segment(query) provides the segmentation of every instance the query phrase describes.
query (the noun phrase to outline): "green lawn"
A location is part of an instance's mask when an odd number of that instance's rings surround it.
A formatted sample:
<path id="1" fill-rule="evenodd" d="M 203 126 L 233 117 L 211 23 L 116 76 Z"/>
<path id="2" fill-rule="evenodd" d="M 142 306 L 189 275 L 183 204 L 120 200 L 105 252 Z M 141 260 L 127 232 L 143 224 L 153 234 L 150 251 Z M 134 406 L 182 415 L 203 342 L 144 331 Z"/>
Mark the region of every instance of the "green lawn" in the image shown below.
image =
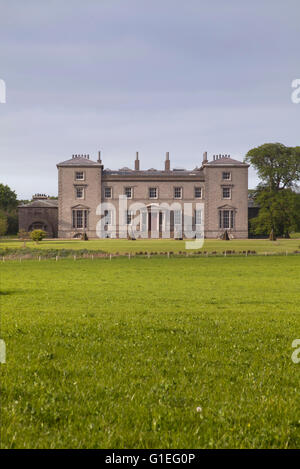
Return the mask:
<path id="1" fill-rule="evenodd" d="M 300 409 L 299 400 L 300 366 L 291 362 L 292 341 L 300 336 L 300 256 L 285 257 L 179 258 L 126 258 L 47 261 L 1 262 L 1 336 L 7 345 L 7 363 L 1 366 L 1 448 L 223 448 L 295 448 L 300 446 Z"/>
<path id="2" fill-rule="evenodd" d="M 83 241 L 74 239 L 68 240 L 55 239 L 53 240 L 45 240 L 38 244 L 31 242 L 26 243 L 26 248 L 39 249 L 66 249 L 79 250 L 83 249 L 94 250 L 101 250 L 110 253 L 116 253 L 149 251 L 150 252 L 185 251 L 185 241 L 162 239 L 157 240 L 153 239 L 131 241 L 119 239 L 102 239 Z M 277 253 L 282 252 L 300 250 L 300 239 L 280 239 L 276 241 L 250 239 L 225 241 L 219 240 L 205 240 L 202 250 L 209 252 L 222 252 L 225 250 L 233 250 L 237 251 L 254 250 L 258 253 L 271 252 Z M 7 249 L 18 249 L 23 247 L 23 242 L 16 240 L 0 240 L 0 251 Z"/>

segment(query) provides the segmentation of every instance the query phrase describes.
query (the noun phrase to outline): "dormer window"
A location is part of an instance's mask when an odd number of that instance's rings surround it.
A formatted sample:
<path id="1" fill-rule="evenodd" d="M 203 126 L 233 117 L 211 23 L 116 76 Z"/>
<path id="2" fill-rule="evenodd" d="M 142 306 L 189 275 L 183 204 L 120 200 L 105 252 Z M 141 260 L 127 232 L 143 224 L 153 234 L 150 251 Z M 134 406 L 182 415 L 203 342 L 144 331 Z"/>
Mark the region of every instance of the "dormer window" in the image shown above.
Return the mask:
<path id="1" fill-rule="evenodd" d="M 84 180 L 84 172 L 82 171 L 76 171 L 75 175 L 75 179 L 78 180 Z"/>

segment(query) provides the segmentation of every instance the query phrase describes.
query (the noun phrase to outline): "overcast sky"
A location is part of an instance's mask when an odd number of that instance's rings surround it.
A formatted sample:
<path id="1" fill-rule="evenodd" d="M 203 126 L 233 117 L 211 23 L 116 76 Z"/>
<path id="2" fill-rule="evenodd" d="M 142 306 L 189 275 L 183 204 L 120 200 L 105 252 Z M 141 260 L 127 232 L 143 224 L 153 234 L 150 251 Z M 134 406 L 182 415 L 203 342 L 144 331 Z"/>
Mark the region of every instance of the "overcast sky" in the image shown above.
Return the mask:
<path id="1" fill-rule="evenodd" d="M 140 152 L 141 168 L 162 168 L 166 150 L 170 152 L 171 166 L 191 168 L 201 164 L 203 151 L 208 151 L 210 160 L 213 154 L 226 153 L 242 160 L 249 149 L 264 143 L 278 141 L 288 145 L 299 145 L 300 106 L 291 102 L 291 80 L 300 77 L 300 0 L 78 0 L 0 0 L 0 79 L 6 80 L 7 102 L 0 105 L 0 182 L 7 184 L 17 192 L 19 198 L 30 198 L 35 191 L 57 195 L 57 163 L 70 158 L 73 153 L 89 153 L 95 160 L 97 151 L 101 149 L 105 166 L 112 169 L 133 165 L 136 150 Z M 248 181 L 251 188 L 258 182 L 252 170 Z"/>

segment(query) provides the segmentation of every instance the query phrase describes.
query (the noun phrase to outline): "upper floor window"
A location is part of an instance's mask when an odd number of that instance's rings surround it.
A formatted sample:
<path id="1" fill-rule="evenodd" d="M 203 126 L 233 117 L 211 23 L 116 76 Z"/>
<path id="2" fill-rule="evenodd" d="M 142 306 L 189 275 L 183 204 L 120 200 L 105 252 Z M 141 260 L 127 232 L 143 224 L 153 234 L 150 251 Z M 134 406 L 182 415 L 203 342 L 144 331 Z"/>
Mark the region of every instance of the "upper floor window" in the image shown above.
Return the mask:
<path id="1" fill-rule="evenodd" d="M 133 192 L 132 187 L 125 187 L 124 194 L 125 194 L 127 198 L 131 199 L 132 198 L 132 194 Z"/>
<path id="2" fill-rule="evenodd" d="M 82 187 L 76 187 L 76 198 L 81 199 L 85 198 L 84 197 L 84 188 Z"/>
<path id="3" fill-rule="evenodd" d="M 105 187 L 104 190 L 104 194 L 105 198 L 111 198 L 112 196 L 112 188 L 110 187 Z"/>
<path id="4" fill-rule="evenodd" d="M 182 188 L 180 187 L 174 187 L 174 198 L 177 199 L 181 199 L 182 197 Z"/>
<path id="5" fill-rule="evenodd" d="M 150 188 L 149 189 L 149 198 L 156 199 L 157 197 L 157 188 L 153 187 L 152 187 Z"/>
<path id="6" fill-rule="evenodd" d="M 84 180 L 84 172 L 82 171 L 77 171 L 75 174 L 75 179 L 78 180 Z"/>
<path id="7" fill-rule="evenodd" d="M 87 228 L 88 220 L 88 211 L 86 210 L 72 210 L 72 224 L 73 228 Z"/>
<path id="8" fill-rule="evenodd" d="M 222 190 L 222 195 L 223 199 L 231 199 L 231 188 L 229 187 L 223 187 Z"/>
<path id="9" fill-rule="evenodd" d="M 225 180 L 231 180 L 231 173 L 229 172 L 223 172 L 222 175 L 222 179 Z"/>
<path id="10" fill-rule="evenodd" d="M 202 198 L 202 188 L 200 187 L 195 187 L 194 194 L 196 199 L 197 198 Z"/>

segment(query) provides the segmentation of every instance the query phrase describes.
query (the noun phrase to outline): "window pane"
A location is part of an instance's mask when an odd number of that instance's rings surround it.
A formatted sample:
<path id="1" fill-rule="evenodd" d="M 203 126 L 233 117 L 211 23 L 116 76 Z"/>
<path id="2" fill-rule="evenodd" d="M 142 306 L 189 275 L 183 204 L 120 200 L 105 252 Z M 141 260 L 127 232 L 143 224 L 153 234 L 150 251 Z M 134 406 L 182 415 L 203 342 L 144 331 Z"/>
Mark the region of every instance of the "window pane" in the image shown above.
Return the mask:
<path id="1" fill-rule="evenodd" d="M 83 226 L 83 215 L 82 210 L 77 210 L 76 213 L 76 227 L 78 228 L 82 228 Z"/>
<path id="2" fill-rule="evenodd" d="M 227 210 L 223 211 L 223 227 L 224 229 L 228 229 L 229 227 L 229 212 L 230 211 Z"/>
<path id="3" fill-rule="evenodd" d="M 132 198 L 132 188 L 130 187 L 126 187 L 125 190 L 125 194 L 127 197 L 128 198 Z"/>
<path id="4" fill-rule="evenodd" d="M 199 225 L 202 223 L 202 211 L 200 210 L 195 210 L 195 222 L 198 226 Z"/>
<path id="5" fill-rule="evenodd" d="M 223 198 L 230 198 L 231 196 L 231 189 L 229 188 L 223 188 Z"/>
<path id="6" fill-rule="evenodd" d="M 112 191 L 110 187 L 106 187 L 105 190 L 105 198 L 111 198 Z"/>
<path id="7" fill-rule="evenodd" d="M 182 212 L 179 210 L 175 210 L 174 213 L 174 224 L 177 225 L 181 225 L 182 223 Z"/>
<path id="8" fill-rule="evenodd" d="M 182 194 L 182 188 L 180 187 L 175 187 L 174 190 L 174 198 L 181 198 Z"/>
<path id="9" fill-rule="evenodd" d="M 201 198 L 202 196 L 202 188 L 200 187 L 196 188 L 195 189 L 195 198 Z"/>
<path id="10" fill-rule="evenodd" d="M 149 191 L 149 197 L 152 198 L 157 198 L 157 188 L 150 188 Z"/>

